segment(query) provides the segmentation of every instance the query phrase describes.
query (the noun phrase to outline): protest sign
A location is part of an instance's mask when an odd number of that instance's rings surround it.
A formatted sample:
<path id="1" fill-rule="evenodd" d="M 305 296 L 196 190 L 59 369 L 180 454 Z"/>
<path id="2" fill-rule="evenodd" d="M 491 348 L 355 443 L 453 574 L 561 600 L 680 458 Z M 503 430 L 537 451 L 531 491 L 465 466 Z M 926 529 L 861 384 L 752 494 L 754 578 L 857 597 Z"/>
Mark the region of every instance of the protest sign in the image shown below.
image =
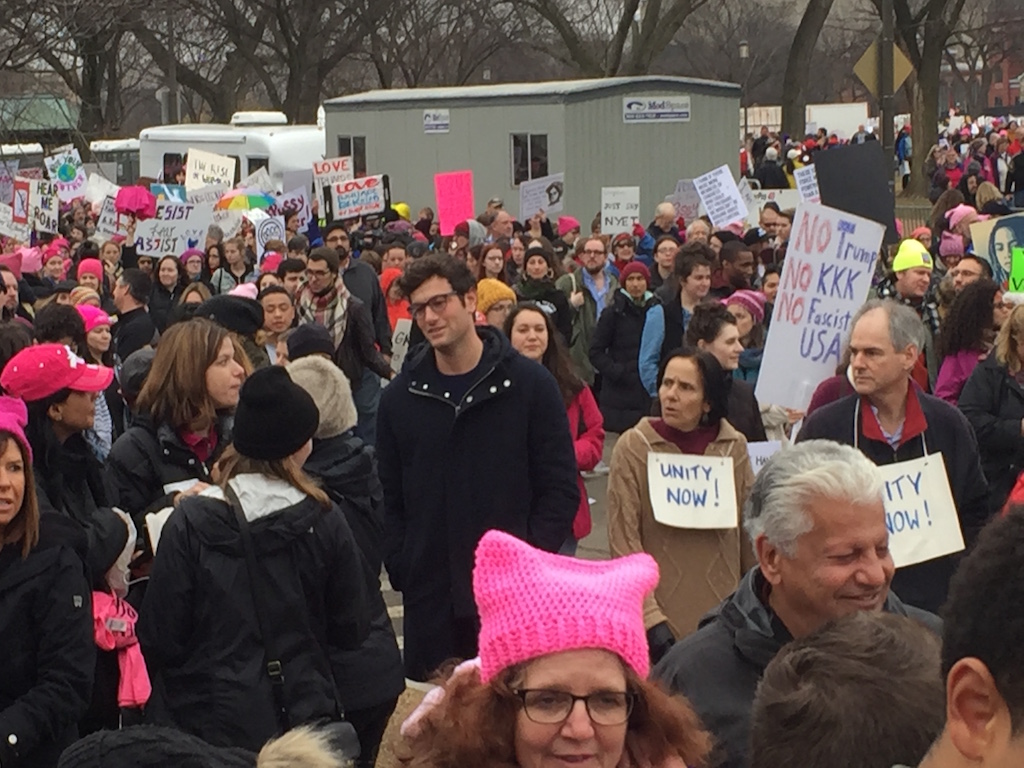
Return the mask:
<path id="1" fill-rule="evenodd" d="M 1008 285 L 1008 292 L 1016 294 L 1020 294 L 1024 289 L 1024 247 L 1014 246 L 1011 251 L 1011 270 Z"/>
<path id="2" fill-rule="evenodd" d="M 755 476 L 782 447 L 782 441 L 770 440 L 769 441 L 751 442 L 747 444 L 748 455 Z"/>
<path id="3" fill-rule="evenodd" d="M 313 175 L 312 170 L 299 170 L 297 171 L 287 171 L 283 172 L 282 177 L 283 181 L 282 188 L 286 190 L 305 189 L 308 195 L 312 194 L 313 186 Z"/>
<path id="4" fill-rule="evenodd" d="M 213 218 L 211 208 L 190 203 L 180 203 L 160 200 L 157 204 L 156 218 L 138 222 L 136 229 L 136 246 L 139 254 L 157 257 L 166 254 L 179 255 L 189 248 L 203 248 L 208 230 Z"/>
<path id="5" fill-rule="evenodd" d="M 285 241 L 287 237 L 284 217 L 277 215 L 269 215 L 255 222 L 255 234 L 257 263 L 262 262 L 263 257 L 267 250 L 267 243 L 272 240 L 280 240 Z"/>
<path id="6" fill-rule="evenodd" d="M 236 210 L 213 210 L 213 205 L 231 188 L 226 184 L 216 184 L 196 189 L 187 191 L 187 202 L 212 211 L 212 223 L 220 227 L 226 238 L 234 237 L 240 231 L 244 212 Z"/>
<path id="7" fill-rule="evenodd" d="M 805 202 L 820 203 L 820 197 L 815 166 L 812 164 L 794 170 L 794 179 L 796 183 L 801 202 Z"/>
<path id="8" fill-rule="evenodd" d="M 887 228 L 884 237 L 885 244 L 893 244 L 899 241 L 895 223 L 895 202 L 890 186 L 893 177 L 891 157 L 886 157 L 879 140 L 835 147 L 823 152 L 815 152 L 815 164 L 821 204 L 882 224 Z"/>
<path id="9" fill-rule="evenodd" d="M 794 209 L 801 203 L 798 190 L 751 190 L 754 203 L 747 216 L 747 223 L 751 226 L 759 226 L 760 213 L 767 202 L 773 202 L 777 204 L 780 210 Z"/>
<path id="10" fill-rule="evenodd" d="M 314 162 L 312 170 L 315 193 L 322 211 L 325 207 L 325 201 L 323 195 L 324 187 L 332 187 L 341 182 L 354 179 L 354 170 L 351 156 L 332 158 Z"/>
<path id="11" fill-rule="evenodd" d="M 732 529 L 738 526 L 738 511 L 732 458 L 689 454 L 649 453 L 647 463 L 649 495 L 655 519 L 662 524 L 677 528 L 698 529 Z"/>
<path id="12" fill-rule="evenodd" d="M 81 157 L 77 149 L 73 147 L 67 147 L 43 159 L 50 181 L 55 185 L 59 200 L 67 202 L 83 196 L 88 181 Z"/>
<path id="13" fill-rule="evenodd" d="M 0 162 L 0 203 L 11 205 L 13 201 L 14 180 L 17 175 L 18 169 L 21 161 L 16 159 L 14 160 L 4 161 Z"/>
<path id="14" fill-rule="evenodd" d="M 728 165 L 723 165 L 694 179 L 694 185 L 712 224 L 717 229 L 721 229 L 730 224 L 745 221 L 748 211 Z"/>
<path id="15" fill-rule="evenodd" d="M 104 198 L 96 224 L 95 233 L 106 240 L 113 239 L 118 236 L 126 237 L 127 217 L 119 217 L 116 210 L 115 197 L 111 195 Z"/>
<path id="16" fill-rule="evenodd" d="M 393 332 L 391 367 L 396 374 L 400 372 L 406 355 L 408 351 L 410 334 L 412 327 L 412 321 L 408 318 L 403 318 L 396 321 L 395 328 Z M 382 385 L 388 382 L 382 381 Z"/>
<path id="17" fill-rule="evenodd" d="M 101 202 L 108 196 L 115 197 L 120 187 L 103 176 L 96 173 L 91 173 L 88 177 L 87 183 L 83 194 L 84 198 L 90 203 Z"/>
<path id="18" fill-rule="evenodd" d="M 270 175 L 265 166 L 261 167 L 241 180 L 236 186 L 238 189 L 254 189 L 273 194 L 274 190 L 274 186 Z"/>
<path id="19" fill-rule="evenodd" d="M 333 197 L 332 206 L 334 219 L 353 218 L 383 212 L 390 204 L 390 194 L 387 175 L 377 175 L 337 182 L 331 189 Z"/>
<path id="20" fill-rule="evenodd" d="M 158 200 L 167 200 L 167 201 L 184 203 L 188 201 L 186 189 L 183 185 L 161 184 L 154 183 L 150 185 L 150 191 Z"/>
<path id="21" fill-rule="evenodd" d="M 748 212 L 748 220 L 755 210 L 759 213 L 754 193 L 746 177 L 742 177 L 737 184 L 737 188 Z"/>
<path id="22" fill-rule="evenodd" d="M 27 224 L 29 217 L 29 201 L 31 185 L 31 180 L 25 178 L 17 177 L 13 184 L 13 195 L 12 199 L 13 215 L 13 222 L 20 224 Z"/>
<path id="23" fill-rule="evenodd" d="M 57 234 L 59 223 L 59 199 L 57 186 L 54 182 L 43 180 L 32 180 L 30 184 L 29 201 L 29 223 L 36 232 Z"/>
<path id="24" fill-rule="evenodd" d="M 677 182 L 674 192 L 667 200 L 674 205 L 677 218 L 682 217 L 687 224 L 699 217 L 701 202 L 692 179 L 682 179 Z"/>
<path id="25" fill-rule="evenodd" d="M 866 299 L 884 232 L 883 225 L 824 206 L 808 203 L 800 205 L 796 213 L 756 388 L 757 400 L 805 411 L 817 384 L 833 375 L 841 357 L 844 338 L 848 336 L 853 315 Z"/>
<path id="26" fill-rule="evenodd" d="M 284 215 L 285 210 L 297 211 L 299 226 L 297 231 L 304 232 L 312 215 L 311 210 L 308 191 L 301 187 L 276 196 L 276 202 L 267 210 L 270 215 Z"/>
<path id="27" fill-rule="evenodd" d="M 6 204 L 0 203 L 0 235 L 10 237 L 21 242 L 27 243 L 30 239 L 31 233 L 30 229 L 27 224 L 23 224 L 15 223 L 13 219 L 13 210 L 12 206 Z"/>
<path id="28" fill-rule="evenodd" d="M 435 196 L 438 217 L 442 236 L 450 236 L 454 234 L 455 226 L 461 222 L 475 217 L 475 209 L 472 171 L 457 171 L 436 174 L 434 178 Z"/>
<path id="29" fill-rule="evenodd" d="M 885 481 L 884 503 L 887 527 L 889 531 L 889 547 L 896 568 L 912 565 L 964 550 L 964 542 L 956 509 L 941 453 L 936 453 L 917 459 L 878 467 Z"/>
<path id="30" fill-rule="evenodd" d="M 1024 213 L 1016 213 L 997 217 L 971 224 L 970 231 L 974 254 L 986 260 L 992 268 L 994 278 L 997 283 L 1008 288 L 1012 293 L 1024 292 L 1024 283 L 1018 283 L 1016 288 L 1008 284 L 1012 271 L 1011 256 L 1014 247 L 1024 246 Z"/>
<path id="31" fill-rule="evenodd" d="M 555 214 L 564 211 L 564 173 L 560 173 L 522 182 L 519 186 L 519 206 L 520 220 L 525 222 L 542 211 L 546 214 Z"/>
<path id="32" fill-rule="evenodd" d="M 237 159 L 193 148 L 189 148 L 187 153 L 186 176 L 185 187 L 189 192 L 211 185 L 225 185 L 230 187 L 234 182 Z"/>
<path id="33" fill-rule="evenodd" d="M 601 194 L 601 233 L 612 235 L 622 232 L 631 232 L 635 224 L 639 222 L 640 210 L 640 187 L 602 187 Z"/>

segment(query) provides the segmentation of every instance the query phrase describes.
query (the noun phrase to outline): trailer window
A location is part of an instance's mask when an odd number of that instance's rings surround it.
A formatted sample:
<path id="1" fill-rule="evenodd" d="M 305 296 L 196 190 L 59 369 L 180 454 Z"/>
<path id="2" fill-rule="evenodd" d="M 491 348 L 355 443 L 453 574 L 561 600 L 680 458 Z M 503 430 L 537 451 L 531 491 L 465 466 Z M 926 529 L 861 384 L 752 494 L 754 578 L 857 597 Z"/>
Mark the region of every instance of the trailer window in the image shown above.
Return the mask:
<path id="1" fill-rule="evenodd" d="M 248 169 L 247 174 L 251 174 L 254 173 L 261 168 L 268 168 L 269 164 L 269 158 L 255 157 L 250 157 L 248 160 Z"/>
<path id="2" fill-rule="evenodd" d="M 338 157 L 352 156 L 353 173 L 356 178 L 366 177 L 367 173 L 366 142 L 366 137 L 362 136 L 338 136 Z"/>
<path id="3" fill-rule="evenodd" d="M 179 153 L 165 153 L 163 157 L 163 165 L 162 182 L 173 184 L 177 183 L 174 177 L 178 170 L 185 168 L 185 160 L 183 155 Z"/>
<path id="4" fill-rule="evenodd" d="M 548 175 L 548 138 L 546 134 L 511 133 L 511 165 L 513 186 L 517 186 L 523 182 Z"/>

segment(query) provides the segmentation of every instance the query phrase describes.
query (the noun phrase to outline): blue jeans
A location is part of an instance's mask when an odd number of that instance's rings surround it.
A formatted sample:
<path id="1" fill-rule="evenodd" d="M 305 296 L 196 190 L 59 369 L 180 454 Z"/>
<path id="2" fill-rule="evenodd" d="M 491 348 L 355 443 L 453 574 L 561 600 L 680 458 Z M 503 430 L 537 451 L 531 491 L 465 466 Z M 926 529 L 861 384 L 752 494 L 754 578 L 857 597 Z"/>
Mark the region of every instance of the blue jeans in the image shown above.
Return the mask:
<path id="1" fill-rule="evenodd" d="M 358 388 L 353 394 L 353 399 L 358 415 L 358 420 L 354 433 L 368 445 L 375 446 L 376 436 L 376 423 L 381 391 L 381 380 L 379 376 L 369 369 L 365 369 Z"/>

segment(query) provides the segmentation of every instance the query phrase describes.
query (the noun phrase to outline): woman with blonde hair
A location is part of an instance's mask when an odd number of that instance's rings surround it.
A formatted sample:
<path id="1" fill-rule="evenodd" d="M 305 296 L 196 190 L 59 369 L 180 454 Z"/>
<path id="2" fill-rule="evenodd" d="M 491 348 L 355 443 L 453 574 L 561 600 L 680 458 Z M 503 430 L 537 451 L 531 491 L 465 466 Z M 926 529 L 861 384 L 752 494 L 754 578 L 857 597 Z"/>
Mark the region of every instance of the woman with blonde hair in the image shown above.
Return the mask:
<path id="1" fill-rule="evenodd" d="M 278 365 L 255 372 L 242 386 L 236 410 L 233 441 L 217 464 L 216 485 L 183 499 L 163 529 L 140 616 L 138 635 L 155 686 L 146 714 L 157 724 L 174 726 L 216 746 L 257 750 L 269 739 L 302 724 L 343 718 L 331 665 L 331 652 L 358 648 L 367 635 L 370 620 L 365 563 L 342 513 L 302 469 L 320 421 L 315 401 Z"/>
<path id="2" fill-rule="evenodd" d="M 230 416 L 238 402 L 240 387 L 251 369 L 247 359 L 227 330 L 208 320 L 197 318 L 170 326 L 161 339 L 149 373 L 137 399 L 138 418 L 135 424 L 116 440 L 107 459 L 106 472 L 114 503 L 142 523 L 145 514 L 175 505 L 184 497 L 198 493 L 211 481 L 211 466 L 230 440 Z"/>
<path id="3" fill-rule="evenodd" d="M 476 551 L 473 588 L 480 619 L 479 658 L 461 664 L 441 687 L 430 694 L 402 727 L 412 768 L 438 768 L 454 766 L 494 766 L 527 768 L 578 763 L 603 768 L 623 766 L 704 767 L 712 743 L 688 703 L 647 681 L 650 662 L 642 618 L 643 598 L 658 582 L 658 569 L 650 555 L 639 554 L 604 562 L 575 559 L 538 550 L 505 533 L 491 530 L 482 537 Z"/>

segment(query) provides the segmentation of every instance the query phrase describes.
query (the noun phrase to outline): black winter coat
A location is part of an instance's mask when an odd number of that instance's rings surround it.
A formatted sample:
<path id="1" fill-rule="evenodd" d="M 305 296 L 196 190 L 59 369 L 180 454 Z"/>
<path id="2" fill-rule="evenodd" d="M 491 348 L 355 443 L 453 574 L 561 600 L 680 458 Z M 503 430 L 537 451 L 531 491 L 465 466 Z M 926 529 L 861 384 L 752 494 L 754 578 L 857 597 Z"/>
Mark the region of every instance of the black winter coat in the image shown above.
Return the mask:
<path id="1" fill-rule="evenodd" d="M 790 185 L 784 169 L 779 165 L 777 161 L 769 161 L 765 160 L 755 171 L 754 176 L 759 182 L 762 189 L 789 189 Z"/>
<path id="2" fill-rule="evenodd" d="M 758 569 L 754 568 L 743 577 L 736 591 L 702 619 L 698 631 L 675 644 L 652 671 L 652 679 L 663 683 L 674 693 L 681 693 L 688 699 L 718 745 L 710 763 L 719 768 L 746 768 L 749 764 L 751 712 L 758 684 L 768 663 L 792 637 L 781 622 L 767 609 L 757 595 L 764 594 L 765 582 Z M 941 633 L 941 622 L 936 616 L 904 604 L 896 595 L 890 592 L 884 607 L 886 612 L 913 618 L 937 633 Z"/>
<path id="3" fill-rule="evenodd" d="M 335 353 L 335 362 L 349 380 L 353 391 L 359 388 L 365 368 L 369 369 L 383 378 L 390 378 L 391 369 L 378 350 L 375 341 L 375 331 L 372 318 L 367 305 L 355 296 L 351 296 L 347 308 L 348 316 L 344 335 Z"/>
<path id="4" fill-rule="evenodd" d="M 134 352 L 147 346 L 155 344 L 159 336 L 154 323 L 144 306 L 119 315 L 118 321 L 113 327 L 113 346 L 117 360 L 121 363 Z"/>
<path id="5" fill-rule="evenodd" d="M 590 348 L 590 360 L 601 376 L 600 406 L 604 419 L 605 431 L 620 433 L 632 428 L 640 419 L 650 413 L 651 400 L 639 377 L 638 362 L 640 343 L 647 311 L 661 302 L 651 294 L 642 306 L 636 304 L 621 288 L 615 295 L 611 305 L 599 317 Z"/>
<path id="6" fill-rule="evenodd" d="M 163 529 L 137 629 L 154 689 L 146 713 L 155 724 L 175 726 L 216 746 L 234 746 L 256 751 L 280 731 L 257 618 L 251 584 L 235 516 L 227 503 L 210 496 L 184 498 Z M 336 715 L 338 708 L 328 654 L 332 648 L 355 649 L 365 640 L 370 618 L 366 595 L 367 568 L 342 513 L 334 506 L 325 511 L 313 498 L 308 498 L 249 522 L 258 565 L 262 572 L 261 605 L 274 632 L 273 643 L 283 662 L 285 697 L 291 726 Z"/>
<path id="7" fill-rule="evenodd" d="M 475 328 L 485 346 L 473 383 L 459 403 L 445 397 L 446 378 L 438 373 L 433 349 L 425 343 L 412 352 L 401 372 L 382 393 L 378 417 L 378 458 L 385 499 L 385 562 L 394 588 L 403 592 L 406 673 L 423 679 L 453 654 L 450 626 L 452 618 L 476 619 L 471 580 L 476 545 L 487 529 L 502 529 L 546 551 L 557 551 L 569 535 L 579 502 L 575 454 L 563 400 L 553 377 L 545 368 L 516 353 L 502 333 L 490 327 Z"/>
<path id="8" fill-rule="evenodd" d="M 982 469 L 988 483 L 988 513 L 991 517 L 1002 509 L 1020 473 L 1024 470 L 1024 439 L 1021 427 L 1024 416 L 1024 389 L 994 356 L 990 356 L 977 365 L 963 388 L 958 405 L 973 428 L 978 442 Z"/>
<path id="9" fill-rule="evenodd" d="M 572 328 L 573 314 L 566 296 L 551 280 L 534 280 L 528 278 L 514 288 L 519 304 L 528 301 L 537 303 L 550 317 L 555 326 L 561 334 L 568 349 L 573 337 Z"/>
<path id="10" fill-rule="evenodd" d="M 746 381 L 734 379 L 730 373 L 723 382 L 723 386 L 728 388 L 727 405 L 727 413 L 726 417 L 730 424 L 745 436 L 748 442 L 762 442 L 767 440 L 759 405 L 754 392 L 754 387 Z"/>
<path id="11" fill-rule="evenodd" d="M 975 436 L 966 418 L 954 407 L 936 397 L 916 392 L 927 426 L 923 435 L 906 441 L 894 451 L 888 443 L 865 437 L 860 422 L 860 396 L 855 394 L 820 408 L 807 418 L 795 442 L 813 439 L 829 439 L 847 445 L 855 446 L 876 465 L 885 465 L 920 458 L 927 454 L 942 453 L 952 495 L 958 512 L 965 541 L 969 547 L 988 518 L 987 485 L 981 468 Z M 953 555 L 898 569 L 892 583 L 892 589 L 907 603 L 934 613 L 945 603 L 951 578 L 959 558 Z"/>
<path id="12" fill-rule="evenodd" d="M 162 334 L 169 323 L 170 315 L 182 292 L 180 286 L 175 286 L 173 290 L 169 291 L 160 284 L 154 284 L 148 306 L 149 315 L 158 332 Z"/>
<path id="13" fill-rule="evenodd" d="M 364 709 L 397 699 L 405 687 L 401 654 L 380 588 L 379 576 L 382 565 L 383 527 L 383 492 L 378 476 L 374 448 L 366 445 L 350 430 L 334 437 L 315 440 L 312 453 L 304 465 L 304 470 L 320 481 L 323 488 L 342 511 L 369 566 L 367 590 L 372 616 L 369 635 L 357 651 L 331 651 L 332 665 L 342 704 L 346 710 Z"/>
<path id="14" fill-rule="evenodd" d="M 383 354 L 390 355 L 392 350 L 392 331 L 387 311 L 386 299 L 380 285 L 379 277 L 370 265 L 359 260 L 350 258 L 347 266 L 342 269 L 341 276 L 351 295 L 363 303 L 368 311 L 373 332 L 378 346 Z"/>
<path id="15" fill-rule="evenodd" d="M 80 526 L 60 515 L 43 513 L 40 518 L 40 540 L 27 558 L 22 559 L 20 543 L 0 548 L 0 646 L 3 650 L 4 671 L 0 676 L 0 764 L 28 768 L 54 768 L 63 749 L 78 738 L 77 721 L 84 715 L 89 704 L 96 657 L 92 623 L 91 594 L 83 562 L 87 544 Z M 12 750 L 11 737 L 17 742 Z"/>

